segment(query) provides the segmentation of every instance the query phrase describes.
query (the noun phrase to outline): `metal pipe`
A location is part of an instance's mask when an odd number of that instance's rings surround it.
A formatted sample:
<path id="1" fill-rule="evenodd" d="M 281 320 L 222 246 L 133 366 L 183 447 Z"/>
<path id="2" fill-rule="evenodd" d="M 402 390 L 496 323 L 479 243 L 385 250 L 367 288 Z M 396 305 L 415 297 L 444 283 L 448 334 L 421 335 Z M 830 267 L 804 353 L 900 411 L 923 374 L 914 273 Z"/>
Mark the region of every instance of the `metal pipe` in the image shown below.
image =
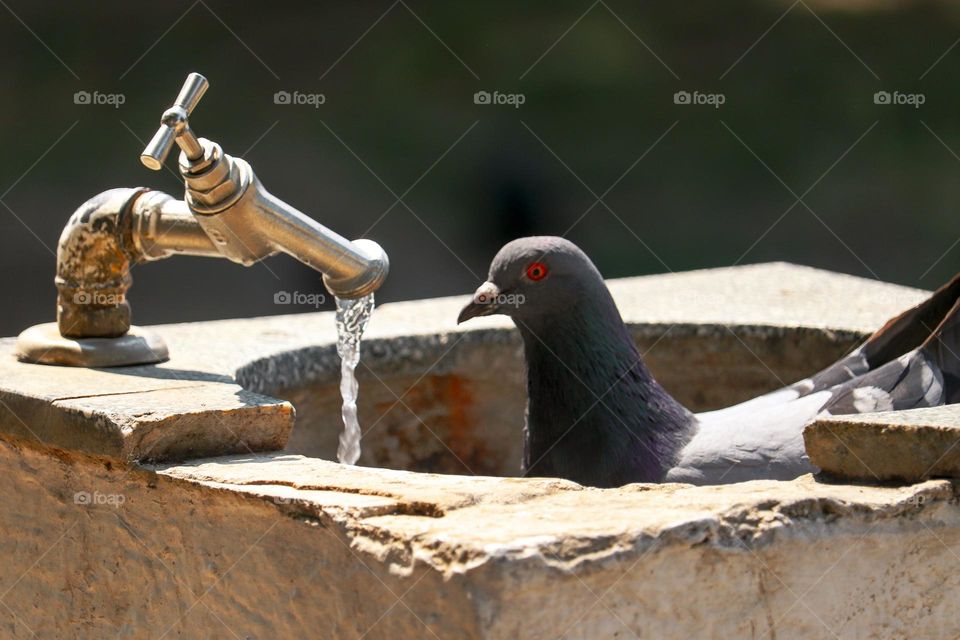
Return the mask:
<path id="1" fill-rule="evenodd" d="M 121 188 L 103 192 L 81 205 L 68 221 L 58 242 L 56 287 L 58 291 L 57 322 L 62 336 L 74 338 L 119 337 L 129 330 L 132 314 L 126 296 L 132 282 L 130 271 L 134 264 L 166 258 L 176 254 L 222 257 L 221 253 L 184 202 L 162 192 L 138 188 Z"/>
<path id="2" fill-rule="evenodd" d="M 132 209 L 132 238 L 134 246 L 144 260 L 158 260 L 177 254 L 210 257 L 223 257 L 216 245 L 203 229 L 185 202 L 160 191 L 149 191 L 138 197 Z"/>

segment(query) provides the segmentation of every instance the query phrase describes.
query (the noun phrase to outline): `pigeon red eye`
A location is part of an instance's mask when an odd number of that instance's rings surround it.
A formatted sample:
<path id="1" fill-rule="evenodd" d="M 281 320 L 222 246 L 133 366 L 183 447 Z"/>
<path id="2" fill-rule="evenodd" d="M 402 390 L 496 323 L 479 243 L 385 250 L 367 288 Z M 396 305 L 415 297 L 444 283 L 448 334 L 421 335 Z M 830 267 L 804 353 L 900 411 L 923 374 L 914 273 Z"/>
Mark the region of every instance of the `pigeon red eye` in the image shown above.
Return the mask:
<path id="1" fill-rule="evenodd" d="M 533 281 L 538 281 L 543 279 L 547 275 L 548 271 L 546 265 L 540 262 L 534 262 L 527 267 L 526 274 L 529 279 Z"/>

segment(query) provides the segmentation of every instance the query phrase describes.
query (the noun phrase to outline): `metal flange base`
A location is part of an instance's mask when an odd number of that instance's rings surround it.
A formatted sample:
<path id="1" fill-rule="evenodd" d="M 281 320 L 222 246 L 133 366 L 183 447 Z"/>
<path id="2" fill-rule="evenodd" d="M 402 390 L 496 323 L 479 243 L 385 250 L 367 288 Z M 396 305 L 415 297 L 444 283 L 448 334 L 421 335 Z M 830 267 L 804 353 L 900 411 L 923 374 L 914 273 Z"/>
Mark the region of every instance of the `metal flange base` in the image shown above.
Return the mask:
<path id="1" fill-rule="evenodd" d="M 169 359 L 169 353 L 164 340 L 158 335 L 133 325 L 125 335 L 115 338 L 68 338 L 61 335 L 56 322 L 34 325 L 24 331 L 17 337 L 16 350 L 18 360 L 38 364 L 83 367 L 112 367 L 158 363 Z"/>

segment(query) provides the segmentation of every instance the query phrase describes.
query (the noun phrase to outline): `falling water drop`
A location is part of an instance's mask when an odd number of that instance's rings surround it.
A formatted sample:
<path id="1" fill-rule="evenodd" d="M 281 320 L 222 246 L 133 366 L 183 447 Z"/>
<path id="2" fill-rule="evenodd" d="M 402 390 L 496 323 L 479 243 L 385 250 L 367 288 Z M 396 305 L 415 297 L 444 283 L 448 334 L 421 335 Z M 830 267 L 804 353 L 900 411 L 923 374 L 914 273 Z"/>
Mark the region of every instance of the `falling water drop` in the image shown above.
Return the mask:
<path id="1" fill-rule="evenodd" d="M 347 464 L 355 464 L 360 456 L 360 448 L 361 432 L 357 412 L 358 383 L 354 374 L 360 358 L 360 345 L 363 332 L 368 322 L 374 307 L 374 297 L 372 293 L 364 297 L 353 299 L 344 299 L 336 298 L 336 326 L 338 337 L 337 352 L 341 359 L 341 379 L 340 388 L 342 399 L 342 415 L 344 430 L 340 436 L 337 454 L 339 462 Z"/>

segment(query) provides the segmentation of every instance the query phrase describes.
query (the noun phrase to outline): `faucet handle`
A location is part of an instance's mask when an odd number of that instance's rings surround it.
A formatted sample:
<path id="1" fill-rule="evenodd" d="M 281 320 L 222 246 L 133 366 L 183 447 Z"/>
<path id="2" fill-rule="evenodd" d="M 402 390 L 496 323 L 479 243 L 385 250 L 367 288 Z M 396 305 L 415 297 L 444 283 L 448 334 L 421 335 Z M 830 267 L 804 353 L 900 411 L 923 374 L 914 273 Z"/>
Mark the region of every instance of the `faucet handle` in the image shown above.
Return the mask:
<path id="1" fill-rule="evenodd" d="M 209 86 L 208 80 L 200 74 L 194 72 L 188 75 L 173 106 L 165 111 L 161 119 L 161 125 L 140 156 L 141 162 L 149 169 L 160 170 L 175 142 L 180 146 L 189 160 L 200 160 L 204 155 L 204 150 L 189 125 L 188 118 Z"/>

